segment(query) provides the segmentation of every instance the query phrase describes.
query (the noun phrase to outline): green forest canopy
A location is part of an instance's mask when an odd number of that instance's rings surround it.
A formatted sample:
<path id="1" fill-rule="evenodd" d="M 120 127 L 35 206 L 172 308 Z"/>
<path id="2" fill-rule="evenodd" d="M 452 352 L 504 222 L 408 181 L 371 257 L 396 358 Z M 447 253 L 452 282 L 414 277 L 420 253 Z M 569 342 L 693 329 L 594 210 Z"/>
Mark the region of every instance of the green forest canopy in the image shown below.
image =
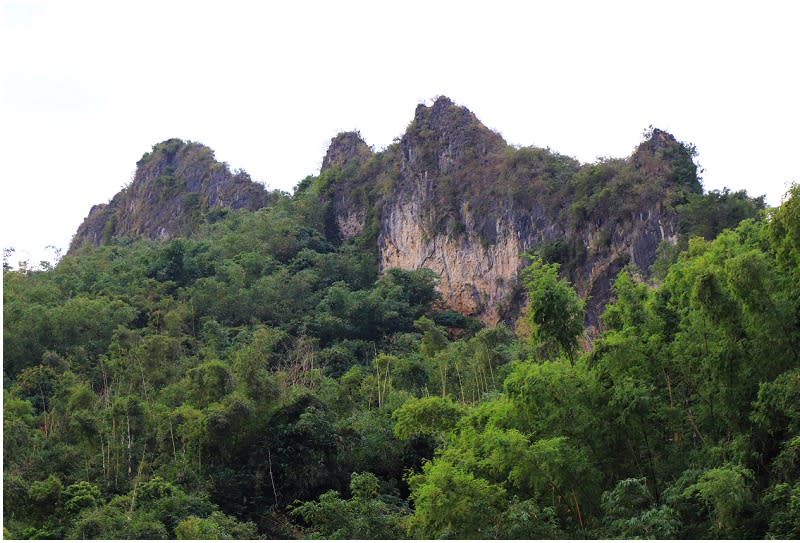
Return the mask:
<path id="1" fill-rule="evenodd" d="M 724 192 L 705 197 L 722 202 L 705 215 L 698 195 L 680 211 L 693 219 L 677 254 L 666 255 L 656 285 L 625 268 L 615 282 L 615 300 L 603 313 L 604 331 L 589 349 L 579 350 L 581 302 L 555 265 L 534 257 L 524 279 L 531 298 L 526 335 L 504 326 L 484 327 L 451 311 L 437 311 L 436 277 L 429 270 L 392 270 L 376 279 L 376 258 L 361 239 L 343 243 L 325 237 L 324 214 L 310 193 L 282 197 L 269 208 L 218 214 L 201 236 L 161 242 L 116 239 L 106 245 L 75 250 L 47 271 L 4 269 L 4 536 L 14 538 L 582 538 L 800 538 L 800 188 L 794 187 L 784 205 L 766 214 L 742 208 L 751 200 Z"/>

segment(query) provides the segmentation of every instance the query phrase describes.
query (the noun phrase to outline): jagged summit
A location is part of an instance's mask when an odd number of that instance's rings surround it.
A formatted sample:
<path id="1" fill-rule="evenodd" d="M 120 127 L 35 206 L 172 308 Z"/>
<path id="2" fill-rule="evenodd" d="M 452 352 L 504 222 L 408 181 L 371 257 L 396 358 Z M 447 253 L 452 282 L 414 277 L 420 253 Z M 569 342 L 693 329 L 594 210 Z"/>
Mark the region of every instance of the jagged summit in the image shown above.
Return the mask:
<path id="1" fill-rule="evenodd" d="M 473 112 L 441 96 L 432 105 L 418 104 L 413 118 L 398 144 L 368 155 L 366 145 L 357 134 L 341 134 L 334 139 L 324 165 L 349 164 L 348 171 L 327 179 L 326 191 L 340 240 L 375 232 L 380 269 L 429 267 L 440 275 L 440 288 L 447 305 L 490 323 L 507 317 L 519 307 L 517 274 L 524 261 L 522 254 L 533 249 L 560 263 L 581 294 L 588 297 L 589 324 L 597 323 L 603 304 L 609 299 L 613 279 L 621 268 L 630 262 L 646 275 L 660 241 L 677 237 L 678 224 L 673 202 L 684 192 L 694 192 L 699 185 L 690 150 L 668 133 L 654 128 L 630 157 L 585 164 L 546 149 L 532 147 L 514 148 L 482 123 Z"/>
<path id="2" fill-rule="evenodd" d="M 652 128 L 652 127 L 645 132 L 645 140 L 639 147 L 639 149 L 647 148 L 653 154 L 657 153 L 659 150 L 673 147 L 678 144 L 678 142 L 675 137 L 671 134 L 658 128 Z"/>
<path id="3" fill-rule="evenodd" d="M 702 185 L 698 176 L 697 167 L 692 158 L 697 154 L 694 146 L 679 142 L 672 134 L 657 128 L 650 127 L 644 134 L 645 139 L 636 149 L 630 158 L 630 162 L 640 171 L 650 176 L 658 177 L 668 184 L 679 186 L 691 192 L 702 193 Z"/>
<path id="4" fill-rule="evenodd" d="M 359 132 L 343 132 L 332 138 L 331 143 L 322 162 L 321 171 L 334 167 L 344 168 L 349 164 L 353 162 L 360 162 L 370 157 L 373 153 L 369 146 L 365 142 Z"/>
<path id="5" fill-rule="evenodd" d="M 436 99 L 432 106 L 417 105 L 414 118 L 401 140 L 404 161 L 409 162 L 418 162 L 429 174 L 450 172 L 460 167 L 505 148 L 507 144 L 500 135 L 486 127 L 468 108 L 454 104 L 449 98 L 443 96 Z"/>
<path id="6" fill-rule="evenodd" d="M 416 108 L 414 117 L 400 141 L 404 162 L 417 162 L 431 174 L 450 171 L 463 160 L 503 150 L 507 145 L 501 136 L 488 128 L 466 107 L 457 105 L 449 97 L 439 96 L 430 107 L 420 103 Z M 342 167 L 364 161 L 374 154 L 359 132 L 343 132 L 333 138 L 322 163 L 321 172 L 333 167 Z"/>
<path id="7" fill-rule="evenodd" d="M 98 245 L 118 236 L 134 238 L 166 239 L 181 235 L 189 235 L 211 210 L 217 208 L 244 208 L 253 210 L 267 205 L 273 197 L 261 184 L 252 181 L 246 172 L 231 173 L 227 165 L 216 161 L 213 150 L 202 144 L 174 138 L 157 144 L 139 160 L 133 181 L 108 203 L 94 206 L 74 236 L 70 248 L 72 250 L 86 243 Z"/>
<path id="8" fill-rule="evenodd" d="M 399 142 L 375 153 L 358 132 L 345 132 L 334 136 L 323 160 L 318 183 L 306 183 L 323 207 L 325 236 L 335 242 L 358 237 L 375 249 L 379 269 L 428 267 L 439 274 L 442 297 L 449 306 L 489 323 L 511 318 L 522 302 L 517 276 L 530 250 L 558 263 L 587 302 L 589 324 L 595 324 L 610 294 L 613 279 L 622 267 L 630 263 L 647 275 L 661 240 L 676 240 L 679 230 L 676 206 L 688 193 L 702 191 L 691 149 L 663 130 L 651 129 L 630 157 L 586 164 L 544 148 L 509 146 L 499 133 L 487 128 L 470 110 L 443 96 L 430 105 L 420 104 Z M 272 195 L 243 172 L 233 174 L 202 144 L 173 139 L 158 144 L 138 162 L 134 181 L 107 204 L 95 206 L 76 234 L 71 249 L 86 243 L 101 244 L 116 236 L 162 239 L 193 234 L 213 209 L 256 209 L 270 204 Z"/>

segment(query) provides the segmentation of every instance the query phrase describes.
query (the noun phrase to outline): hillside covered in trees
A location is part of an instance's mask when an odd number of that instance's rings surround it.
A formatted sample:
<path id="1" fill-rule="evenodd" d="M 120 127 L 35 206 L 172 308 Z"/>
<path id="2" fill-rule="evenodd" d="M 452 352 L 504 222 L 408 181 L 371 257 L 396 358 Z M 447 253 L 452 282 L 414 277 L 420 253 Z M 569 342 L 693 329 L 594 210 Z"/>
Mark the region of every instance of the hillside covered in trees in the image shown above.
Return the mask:
<path id="1" fill-rule="evenodd" d="M 321 174 L 302 180 L 292 195 L 255 188 L 245 173 L 216 166 L 205 147 L 172 139 L 140 160 L 140 181 L 93 214 L 67 254 L 55 266 L 3 270 L 4 537 L 13 538 L 384 538 L 800 538 L 800 188 L 794 187 L 777 210 L 743 193 L 703 192 L 688 146 L 653 130 L 630 159 L 583 165 L 544 149 L 510 149 L 457 112 L 446 103 L 419 111 L 404 140 L 377 154 L 351 136 L 335 138 Z M 533 230 L 552 219 L 552 236 L 530 235 L 514 277 L 518 308 L 489 323 L 482 312 L 456 311 L 442 290 L 442 274 L 428 266 L 392 267 L 383 254 L 391 227 L 408 207 L 414 168 L 426 161 L 438 166 L 421 208 L 426 232 L 473 239 L 489 253 L 505 235 L 476 216 Z M 642 209 L 656 210 L 675 236 L 658 235 L 657 247 L 636 245 L 630 230 L 649 223 Z M 592 261 L 614 277 L 595 323 L 586 317 L 593 283 Z M 495 187 L 465 166 L 476 160 L 500 173 Z M 146 217 L 161 204 L 168 206 L 163 231 Z M 521 211 L 546 202 L 532 221 Z M 650 263 L 634 258 L 652 252 Z M 615 194 L 631 196 L 621 206 Z"/>

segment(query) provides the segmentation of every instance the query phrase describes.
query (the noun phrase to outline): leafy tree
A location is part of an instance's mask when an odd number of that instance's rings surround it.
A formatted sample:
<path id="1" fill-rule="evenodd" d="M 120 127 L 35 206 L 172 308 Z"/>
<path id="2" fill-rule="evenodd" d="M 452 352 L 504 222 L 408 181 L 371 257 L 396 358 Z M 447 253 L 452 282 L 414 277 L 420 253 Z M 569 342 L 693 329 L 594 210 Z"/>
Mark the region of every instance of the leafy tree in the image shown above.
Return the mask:
<path id="1" fill-rule="evenodd" d="M 788 191 L 786 201 L 776 210 L 769 226 L 770 241 L 775 248 L 779 261 L 787 267 L 787 271 L 796 276 L 797 272 L 800 267 L 800 227 L 800 185 L 794 184 Z"/>
<path id="2" fill-rule="evenodd" d="M 180 539 L 185 539 L 189 540 L 198 539 L 208 540 L 213 539 L 255 539 L 257 534 L 255 524 L 251 522 L 241 523 L 234 518 L 214 510 L 206 519 L 191 515 L 180 521 L 175 528 L 175 538 Z"/>
<path id="3" fill-rule="evenodd" d="M 428 397 L 408 400 L 398 409 L 393 412 L 393 418 L 397 421 L 394 427 L 394 433 L 401 439 L 408 439 L 417 434 L 424 433 L 438 434 L 453 429 L 465 411 L 447 397 L 430 396 Z"/>
<path id="4" fill-rule="evenodd" d="M 505 424 L 512 424 L 521 431 L 541 436 L 554 436 L 563 435 L 583 441 L 590 439 L 596 434 L 594 430 L 600 422 L 597 417 L 601 416 L 596 406 L 599 402 L 596 377 L 585 368 L 578 365 L 572 365 L 561 358 L 539 364 L 528 362 L 515 363 L 505 383 L 506 393 L 514 409 L 509 410 Z"/>
<path id="5" fill-rule="evenodd" d="M 99 506 L 102 502 L 102 495 L 100 489 L 95 485 L 87 481 L 82 481 L 69 485 L 64 491 L 64 506 L 66 511 L 74 516 L 85 509 L 93 509 Z"/>
<path id="6" fill-rule="evenodd" d="M 222 361 L 208 361 L 187 372 L 187 392 L 190 400 L 196 407 L 206 407 L 213 402 L 217 402 L 234 390 L 235 386 L 230 368 Z"/>
<path id="7" fill-rule="evenodd" d="M 762 504 L 769 519 L 769 523 L 765 538 L 782 539 L 800 539 L 800 482 L 790 486 L 788 483 L 779 483 L 766 490 Z"/>
<path id="8" fill-rule="evenodd" d="M 677 209 L 681 226 L 682 235 L 688 238 L 694 236 L 700 236 L 708 240 L 712 240 L 725 229 L 734 228 L 743 220 L 756 218 L 765 207 L 764 196 L 756 198 L 750 198 L 745 191 L 732 192 L 727 187 L 720 191 L 716 189 L 704 194 L 696 193 L 688 193 L 686 203 L 679 205 Z"/>
<path id="9" fill-rule="evenodd" d="M 668 539 L 675 538 L 679 532 L 680 520 L 676 512 L 667 505 L 656 505 L 655 501 L 643 479 L 633 479 L 620 480 L 612 490 L 604 492 L 602 496 L 603 521 L 606 537 L 629 539 Z"/>
<path id="10" fill-rule="evenodd" d="M 529 301 L 528 318 L 532 328 L 534 338 L 546 347 L 552 343 L 561 352 L 568 356 L 574 362 L 574 355 L 578 347 L 578 339 L 583 330 L 583 303 L 566 280 L 558 278 L 558 264 L 545 264 L 539 257 L 534 257 L 531 264 L 522 273 L 524 283 L 528 290 Z"/>
<path id="11" fill-rule="evenodd" d="M 351 499 L 340 499 L 338 491 L 329 491 L 321 495 L 318 501 L 310 501 L 299 503 L 292 508 L 292 515 L 302 518 L 309 527 L 304 536 L 316 539 L 400 539 L 404 534 L 403 519 L 409 513 L 405 508 L 397 504 L 397 499 L 380 494 L 380 481 L 374 474 L 367 473 L 352 473 L 350 485 Z"/>
<path id="12" fill-rule="evenodd" d="M 449 462 L 439 461 L 424 464 L 422 473 L 411 475 L 408 480 L 414 505 L 414 513 L 409 520 L 410 533 L 416 538 L 442 538 L 475 539 L 492 537 L 496 532 L 500 519 L 506 490 L 501 486 L 489 482 Z"/>
<path id="13" fill-rule="evenodd" d="M 37 426 L 34 407 L 31 402 L 11 395 L 8 391 L 4 389 L 3 394 L 3 440 L 5 449 L 11 451 L 18 451 L 31 450 L 36 439 Z M 12 456 L 7 454 L 4 458 L 4 468 L 11 464 Z M 20 459 L 21 455 L 14 455 L 14 459 Z"/>
<path id="14" fill-rule="evenodd" d="M 684 496 L 688 498 L 694 497 L 711 509 L 714 521 L 713 533 L 730 536 L 742 534 L 741 530 L 745 519 L 742 514 L 747 510 L 753 500 L 750 486 L 753 476 L 751 471 L 741 466 L 735 465 L 728 465 L 710 469 L 701 474 L 697 482 L 687 488 L 684 492 Z"/>
<path id="15" fill-rule="evenodd" d="M 62 505 L 62 497 L 63 485 L 56 475 L 50 473 L 46 479 L 32 482 L 28 490 L 28 497 L 38 515 L 45 519 L 60 509 Z"/>

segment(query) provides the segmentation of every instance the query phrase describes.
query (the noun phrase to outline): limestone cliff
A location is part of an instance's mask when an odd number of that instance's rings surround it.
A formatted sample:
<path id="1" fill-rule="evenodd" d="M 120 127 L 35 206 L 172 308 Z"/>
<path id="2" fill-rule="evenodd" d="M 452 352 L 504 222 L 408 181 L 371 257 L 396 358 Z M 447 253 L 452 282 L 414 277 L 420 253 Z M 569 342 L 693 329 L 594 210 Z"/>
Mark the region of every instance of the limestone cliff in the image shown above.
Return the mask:
<path id="1" fill-rule="evenodd" d="M 440 289 L 446 304 L 489 323 L 512 318 L 524 300 L 516 276 L 525 262 L 523 253 L 533 250 L 550 260 L 561 262 L 563 271 L 587 300 L 588 325 L 596 324 L 603 305 L 609 300 L 612 281 L 622 267 L 631 262 L 646 275 L 662 239 L 676 240 L 679 229 L 674 205 L 686 192 L 699 190 L 691 152 L 668 133 L 655 129 L 628 159 L 609 160 L 587 165 L 545 149 L 509 147 L 501 136 L 483 126 L 473 113 L 441 97 L 431 106 L 418 105 L 414 119 L 399 142 L 378 153 L 372 153 L 358 134 L 342 134 L 334 138 L 320 174 L 327 179 L 336 224 L 341 238 L 363 235 L 368 226 L 374 231 L 381 271 L 394 267 L 409 268 L 429 267 L 440 275 Z"/>
<path id="2" fill-rule="evenodd" d="M 604 304 L 609 300 L 613 278 L 629 262 L 646 275 L 655 258 L 657 245 L 664 239 L 675 240 L 679 232 L 676 205 L 686 200 L 687 194 L 702 192 L 690 148 L 663 131 L 652 129 L 630 157 L 585 164 L 543 148 L 509 146 L 500 135 L 484 126 L 473 113 L 442 96 L 430 106 L 419 105 L 404 135 L 386 149 L 375 153 L 356 132 L 334 136 L 318 176 L 299 183 L 296 198 L 311 187 L 323 205 L 325 235 L 332 241 L 356 238 L 375 251 L 380 269 L 429 267 L 440 275 L 440 288 L 445 304 L 488 323 L 513 319 L 526 300 L 517 278 L 528 251 L 562 264 L 561 270 L 587 300 L 587 325 L 595 325 Z M 213 220 L 214 210 L 243 208 L 254 210 L 270 204 L 275 197 L 243 172 L 231 173 L 226 165 L 215 161 L 213 151 L 200 144 L 173 139 L 156 145 L 138 161 L 134 181 L 107 204 L 94 206 L 74 237 L 70 250 L 85 244 L 102 244 L 114 237 L 165 239 L 193 234 L 202 223 Z"/>
<path id="3" fill-rule="evenodd" d="M 267 205 L 274 198 L 262 185 L 252 181 L 245 172 L 232 173 L 226 165 L 215 160 L 213 150 L 201 144 L 172 139 L 156 145 L 137 162 L 137 168 L 133 181 L 107 204 L 100 204 L 93 207 L 73 238 L 70 248 L 72 250 L 86 243 L 98 245 L 118 236 L 133 238 L 167 239 L 178 236 L 191 234 L 198 225 L 207 219 L 209 211 L 226 208 L 235 209 L 244 208 L 254 210 Z"/>

